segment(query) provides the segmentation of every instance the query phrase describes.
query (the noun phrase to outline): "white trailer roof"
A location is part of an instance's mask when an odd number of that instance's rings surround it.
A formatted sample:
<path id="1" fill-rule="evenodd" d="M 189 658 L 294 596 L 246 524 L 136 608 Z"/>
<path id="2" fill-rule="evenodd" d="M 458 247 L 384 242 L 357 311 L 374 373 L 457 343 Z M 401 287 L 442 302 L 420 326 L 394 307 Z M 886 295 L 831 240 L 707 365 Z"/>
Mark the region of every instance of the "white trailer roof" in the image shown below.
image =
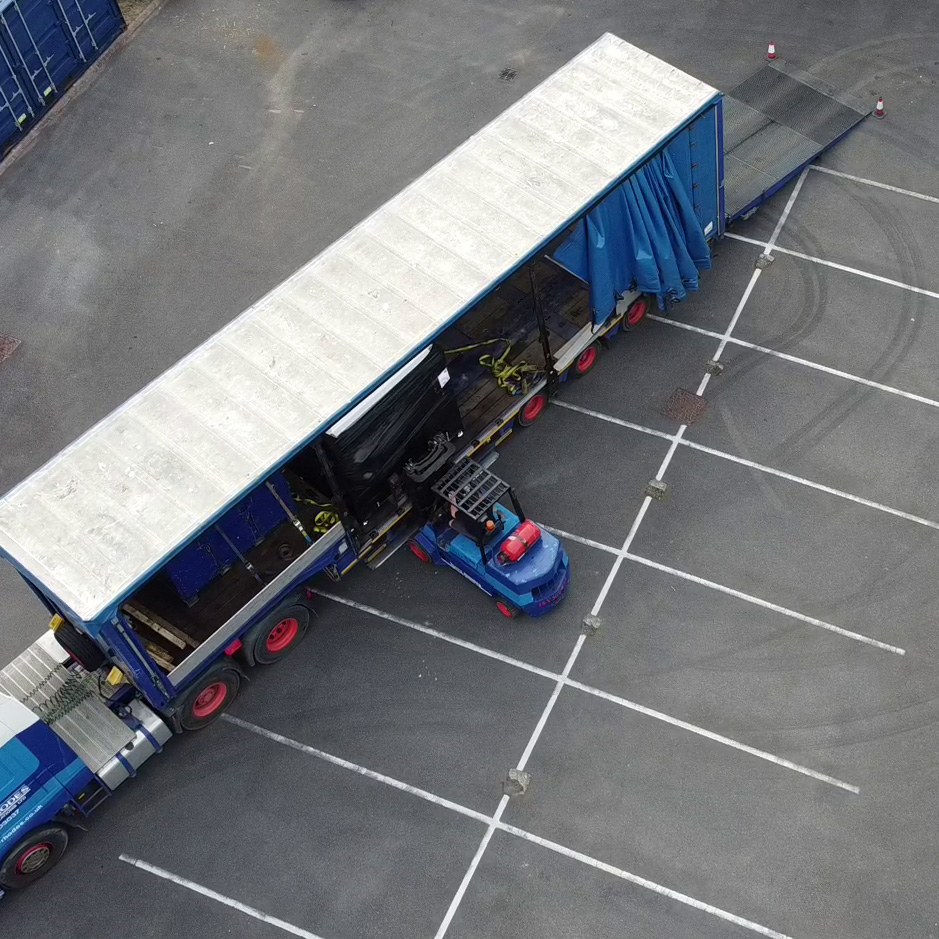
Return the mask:
<path id="1" fill-rule="evenodd" d="M 566 225 L 718 94 L 716 90 L 612 35 L 606 34 L 374 213 L 0 500 L 0 549 L 79 619 L 90 622 L 112 609 L 136 585 L 313 436 L 323 430 Z"/>

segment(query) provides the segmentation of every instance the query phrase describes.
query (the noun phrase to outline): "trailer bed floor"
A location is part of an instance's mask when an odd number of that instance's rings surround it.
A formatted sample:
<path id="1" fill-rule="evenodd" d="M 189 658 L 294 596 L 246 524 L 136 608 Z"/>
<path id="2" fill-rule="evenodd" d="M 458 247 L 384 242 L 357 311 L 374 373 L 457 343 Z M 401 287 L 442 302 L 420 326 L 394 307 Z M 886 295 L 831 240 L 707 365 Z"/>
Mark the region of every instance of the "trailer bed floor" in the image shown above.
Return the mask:
<path id="1" fill-rule="evenodd" d="M 809 74 L 778 60 L 767 64 L 728 93 L 724 99 L 725 210 L 728 222 L 748 213 L 838 140 L 872 111 L 871 105 L 851 95 L 840 92 Z"/>

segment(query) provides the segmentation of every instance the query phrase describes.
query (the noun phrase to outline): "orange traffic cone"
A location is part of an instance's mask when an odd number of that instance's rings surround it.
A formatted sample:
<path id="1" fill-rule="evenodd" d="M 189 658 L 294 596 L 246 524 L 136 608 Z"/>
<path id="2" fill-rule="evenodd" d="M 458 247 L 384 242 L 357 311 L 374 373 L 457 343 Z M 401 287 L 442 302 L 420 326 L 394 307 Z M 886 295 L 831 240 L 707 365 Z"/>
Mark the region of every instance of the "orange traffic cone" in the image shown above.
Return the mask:
<path id="1" fill-rule="evenodd" d="M 769 42 L 766 58 L 772 60 L 777 58 L 775 46 L 775 42 Z"/>
<path id="2" fill-rule="evenodd" d="M 885 117 L 885 111 L 884 100 L 883 96 L 879 96 L 873 113 L 876 118 L 881 119 Z"/>

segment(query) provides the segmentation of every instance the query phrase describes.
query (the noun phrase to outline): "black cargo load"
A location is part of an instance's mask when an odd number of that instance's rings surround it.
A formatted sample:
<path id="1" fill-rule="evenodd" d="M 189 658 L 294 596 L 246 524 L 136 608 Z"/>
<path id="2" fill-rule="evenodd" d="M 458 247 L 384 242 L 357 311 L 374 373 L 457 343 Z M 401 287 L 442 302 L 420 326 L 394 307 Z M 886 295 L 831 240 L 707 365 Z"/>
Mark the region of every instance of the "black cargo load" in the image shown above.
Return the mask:
<path id="1" fill-rule="evenodd" d="M 463 429 L 457 404 L 450 388 L 444 353 L 433 345 L 423 360 L 350 427 L 335 436 L 328 432 L 324 437 L 324 448 L 331 462 L 349 511 L 364 525 L 370 521 L 375 511 L 391 494 L 389 476 L 400 472 L 405 462 L 425 454 L 430 440 L 437 432 L 445 432 L 453 439 Z"/>

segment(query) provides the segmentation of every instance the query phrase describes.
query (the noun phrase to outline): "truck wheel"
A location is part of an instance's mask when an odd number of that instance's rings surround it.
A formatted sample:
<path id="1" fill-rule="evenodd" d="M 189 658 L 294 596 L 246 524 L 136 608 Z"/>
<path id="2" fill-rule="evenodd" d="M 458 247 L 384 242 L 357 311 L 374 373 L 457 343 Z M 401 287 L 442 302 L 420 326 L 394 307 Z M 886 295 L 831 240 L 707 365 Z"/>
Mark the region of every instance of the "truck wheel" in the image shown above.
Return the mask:
<path id="1" fill-rule="evenodd" d="M 246 640 L 254 663 L 264 665 L 275 663 L 288 654 L 303 638 L 310 624 L 310 610 L 306 606 L 295 604 L 275 611 L 251 629 Z"/>
<path id="2" fill-rule="evenodd" d="M 519 616 L 520 612 L 519 608 L 513 604 L 505 600 L 498 600 L 496 603 L 496 607 L 502 615 L 508 618 L 515 618 Z"/>
<path id="3" fill-rule="evenodd" d="M 538 392 L 527 401 L 520 410 L 517 415 L 517 423 L 522 427 L 527 427 L 534 423 L 541 415 L 548 405 L 548 397 L 546 393 L 542 392 Z"/>
<path id="4" fill-rule="evenodd" d="M 409 548 L 414 556 L 424 563 L 430 563 L 432 559 L 429 553 L 416 541 L 409 541 Z"/>
<path id="5" fill-rule="evenodd" d="M 17 844 L 0 865 L 0 886 L 6 889 L 19 889 L 39 879 L 55 866 L 65 853 L 69 839 L 67 829 L 58 825 L 47 825 L 33 831 Z"/>
<path id="6" fill-rule="evenodd" d="M 82 633 L 67 620 L 63 620 L 53 633 L 56 640 L 69 655 L 88 672 L 93 672 L 105 664 L 105 656 L 101 650 L 91 638 Z"/>
<path id="7" fill-rule="evenodd" d="M 645 295 L 636 299 L 627 310 L 622 322 L 623 328 L 627 330 L 634 328 L 645 318 L 649 310 L 649 302 Z"/>
<path id="8" fill-rule="evenodd" d="M 178 707 L 178 719 L 183 730 L 190 731 L 201 729 L 207 726 L 225 712 L 240 690 L 240 674 L 231 666 L 222 666 L 211 670 L 200 678 L 189 691 L 185 693 Z"/>
<path id="9" fill-rule="evenodd" d="M 595 365 L 600 353 L 600 346 L 599 342 L 594 342 L 584 350 L 575 361 L 572 367 L 572 371 L 575 377 L 580 377 L 587 374 Z"/>

